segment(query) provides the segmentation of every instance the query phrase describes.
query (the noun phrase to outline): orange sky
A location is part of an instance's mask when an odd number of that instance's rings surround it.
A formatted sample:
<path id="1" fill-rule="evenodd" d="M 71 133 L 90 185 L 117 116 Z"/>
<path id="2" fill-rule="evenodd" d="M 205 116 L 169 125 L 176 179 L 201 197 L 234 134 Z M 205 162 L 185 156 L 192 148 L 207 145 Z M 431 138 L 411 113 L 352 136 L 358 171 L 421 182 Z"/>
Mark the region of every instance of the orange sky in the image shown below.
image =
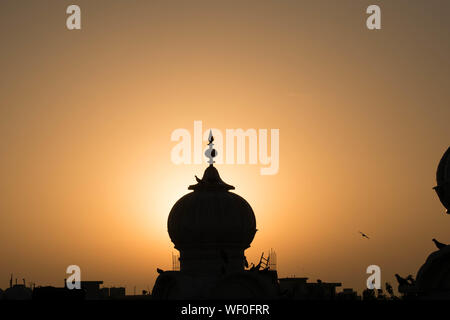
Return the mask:
<path id="1" fill-rule="evenodd" d="M 186 127 L 193 135 L 193 121 L 202 120 L 204 130 L 212 126 L 221 130 L 239 128 L 280 129 L 280 165 L 278 175 L 260 176 L 260 165 L 218 165 L 223 180 L 236 187 L 235 192 L 247 199 L 254 209 L 259 230 L 246 256 L 255 263 L 262 251 L 276 248 L 280 277 L 293 275 L 342 282 L 344 287 L 364 288 L 367 265 L 376 264 L 382 268 L 382 281 L 393 281 L 393 274 L 415 274 L 434 247 L 431 238 L 450 243 L 450 221 L 433 190 L 438 161 L 449 145 L 450 93 L 448 1 L 162 1 L 55 1 L 29 1 L 1 0 L 0 5 L 0 227 L 0 288 L 7 287 L 10 274 L 41 284 L 62 285 L 68 264 L 80 265 L 83 279 L 102 280 L 108 285 L 127 285 L 127 293 L 153 287 L 157 268 L 170 269 L 173 246 L 168 237 L 166 223 L 171 206 L 203 172 L 206 165 L 174 165 L 169 156 L 176 143 L 169 140 L 173 130 Z M 382 8 L 382 31 L 368 31 L 365 26 L 365 7 L 377 3 Z M 82 10 L 82 31 L 67 31 L 65 8 L 75 2 Z M 359 229 L 372 237 L 367 241 L 360 238 Z"/>

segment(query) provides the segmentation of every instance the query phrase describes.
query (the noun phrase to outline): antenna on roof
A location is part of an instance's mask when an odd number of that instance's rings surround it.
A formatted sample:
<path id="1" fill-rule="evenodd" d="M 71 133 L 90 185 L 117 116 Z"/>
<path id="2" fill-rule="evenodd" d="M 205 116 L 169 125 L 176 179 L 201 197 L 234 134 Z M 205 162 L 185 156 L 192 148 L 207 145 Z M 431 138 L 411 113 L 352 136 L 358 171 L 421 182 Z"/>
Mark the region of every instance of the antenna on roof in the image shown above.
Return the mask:
<path id="1" fill-rule="evenodd" d="M 277 270 L 277 256 L 275 251 L 272 247 L 269 252 L 269 269 L 272 270 Z"/>
<path id="2" fill-rule="evenodd" d="M 180 269 L 180 264 L 179 257 L 176 253 L 175 255 L 172 251 L 172 270 L 175 271 L 179 271 Z"/>

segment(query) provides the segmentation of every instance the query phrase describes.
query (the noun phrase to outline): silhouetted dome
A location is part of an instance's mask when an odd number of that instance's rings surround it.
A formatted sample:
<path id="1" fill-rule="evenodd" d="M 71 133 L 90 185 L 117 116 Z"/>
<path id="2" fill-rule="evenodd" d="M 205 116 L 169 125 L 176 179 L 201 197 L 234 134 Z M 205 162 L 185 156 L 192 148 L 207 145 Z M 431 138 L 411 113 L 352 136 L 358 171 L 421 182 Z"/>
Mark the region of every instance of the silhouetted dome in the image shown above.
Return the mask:
<path id="1" fill-rule="evenodd" d="M 447 184 L 450 182 L 450 147 L 449 147 L 442 157 L 438 166 L 436 177 L 437 183 L 439 186 Z"/>
<path id="2" fill-rule="evenodd" d="M 235 246 L 243 248 L 248 248 L 253 239 L 256 232 L 256 223 L 255 216 L 251 207 L 247 201 L 238 195 L 228 191 L 235 188 L 227 184 L 222 181 L 217 170 L 214 166 L 210 165 L 205 171 L 203 178 L 201 180 L 197 178 L 198 183 L 189 187 L 189 189 L 194 191 L 185 195 L 177 201 L 170 212 L 168 220 L 168 231 L 171 239 L 177 249 L 196 246 L 211 245 L 217 246 L 218 245 Z"/>
<path id="3" fill-rule="evenodd" d="M 425 263 L 422 265 L 417 274 L 416 279 L 417 286 L 420 291 L 426 294 L 432 294 L 449 292 L 450 288 L 450 246 L 447 246 L 430 254 Z"/>
<path id="4" fill-rule="evenodd" d="M 443 156 L 439 163 L 436 175 L 437 184 L 434 188 L 441 202 L 447 210 L 450 215 L 450 146 Z"/>

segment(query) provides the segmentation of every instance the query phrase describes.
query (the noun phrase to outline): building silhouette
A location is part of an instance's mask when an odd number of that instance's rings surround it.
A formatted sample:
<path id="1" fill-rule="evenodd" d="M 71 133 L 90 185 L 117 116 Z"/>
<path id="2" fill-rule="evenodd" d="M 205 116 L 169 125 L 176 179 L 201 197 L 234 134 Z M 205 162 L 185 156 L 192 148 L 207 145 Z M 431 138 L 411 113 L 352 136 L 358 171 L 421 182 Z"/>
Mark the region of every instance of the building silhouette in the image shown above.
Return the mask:
<path id="1" fill-rule="evenodd" d="M 431 253 L 427 258 L 425 262 L 419 269 L 415 278 L 411 276 L 407 278 L 403 278 L 396 274 L 398 282 L 398 290 L 405 298 L 412 299 L 450 299 L 450 246 L 439 242 L 433 239 L 438 250 Z M 450 214 L 450 146 L 442 157 L 438 165 L 436 176 L 437 186 L 433 188 L 436 192 L 440 201 L 447 210 L 446 212 Z"/>
<path id="2" fill-rule="evenodd" d="M 301 278 L 292 277 L 288 278 L 279 278 L 279 284 L 281 292 L 281 297 L 287 299 L 312 300 L 332 300 L 336 298 L 336 288 L 341 286 L 341 283 L 327 283 L 320 280 L 314 283 L 307 283 L 308 278 L 305 277 Z"/>
<path id="3" fill-rule="evenodd" d="M 251 206 L 244 198 L 232 192 L 234 187 L 224 182 L 213 164 L 213 159 L 217 153 L 213 148 L 213 138 L 210 132 L 209 147 L 205 153 L 210 162 L 201 179 L 196 177 L 197 183 L 188 187 L 192 191 L 178 200 L 170 211 L 167 224 L 170 238 L 179 252 L 179 270 L 165 271 L 158 269 L 159 275 L 155 283 L 152 294 L 154 299 L 272 299 L 313 297 L 333 300 L 335 296 L 335 289 L 341 283 L 306 283 L 305 278 L 278 279 L 276 268 L 276 254 L 272 249 L 267 258 L 262 254 L 259 263 L 249 266 L 244 251 L 249 248 L 257 231 L 255 215 Z"/>
<path id="4" fill-rule="evenodd" d="M 13 277 L 12 273 L 10 279 L 9 284 L 9 288 L 8 288 L 4 291 L 0 291 L 0 298 L 4 299 L 5 300 L 30 300 L 32 297 L 32 292 L 33 292 L 31 287 L 27 287 L 25 279 L 23 279 L 23 283 L 19 284 L 17 280 L 18 279 L 15 279 L 15 283 L 13 285 Z"/>
<path id="5" fill-rule="evenodd" d="M 257 231 L 255 215 L 250 205 L 245 199 L 229 191 L 235 188 L 221 180 L 218 170 L 211 163 L 204 173 L 202 179 L 197 179 L 197 184 L 189 186 L 188 190 L 193 190 L 175 203 L 168 217 L 168 229 L 169 235 L 179 253 L 180 271 L 161 271 L 153 287 L 153 298 L 158 299 L 254 298 L 272 298 L 278 296 L 277 275 L 274 270 L 256 268 L 245 270 L 246 258 L 244 252 L 250 245 Z"/>
<path id="6" fill-rule="evenodd" d="M 33 289 L 33 300 L 100 300 L 121 299 L 125 298 L 125 287 L 101 287 L 104 281 L 80 281 L 81 289 L 71 289 L 67 288 L 66 281 L 64 281 L 64 287 L 40 286 Z"/>
<path id="7" fill-rule="evenodd" d="M 209 164 L 200 180 L 196 176 L 197 184 L 187 187 L 192 191 L 184 196 L 175 203 L 169 214 L 167 226 L 170 238 L 179 252 L 180 271 L 166 271 L 158 270 L 160 274 L 155 283 L 152 294 L 155 299 L 173 299 L 274 298 L 279 294 L 276 271 L 267 268 L 261 269 L 262 257 L 258 266 L 247 270 L 245 268 L 248 264 L 244 251 L 249 248 L 257 231 L 256 226 L 256 219 L 252 208 L 246 200 L 233 192 L 234 187 L 224 182 L 213 164 L 217 152 L 213 147 L 214 138 L 210 132 L 208 148 L 205 153 L 209 160 Z"/>
<path id="8" fill-rule="evenodd" d="M 353 289 L 345 288 L 340 292 L 335 291 L 342 283 L 324 282 L 320 280 L 310 283 L 306 277 L 278 278 L 276 267 L 276 253 L 272 248 L 266 258 L 263 253 L 258 263 L 249 265 L 244 252 L 249 248 L 257 231 L 255 215 L 251 206 L 245 199 L 231 191 L 234 187 L 224 182 L 213 164 L 213 159 L 216 154 L 210 141 L 210 148 L 206 153 L 210 160 L 201 180 L 196 177 L 197 183 L 188 187 L 191 192 L 180 198 L 174 205 L 169 214 L 167 225 L 170 238 L 180 255 L 172 253 L 172 270 L 168 271 L 157 269 L 159 275 L 156 280 L 151 294 L 145 290 L 139 295 L 127 295 L 124 287 L 102 287 L 104 281 L 80 281 L 81 289 L 69 290 L 66 286 L 60 287 L 26 285 L 25 278 L 21 284 L 11 276 L 9 288 L 0 291 L 0 300 L 124 300 L 153 299 L 157 300 L 208 299 L 269 299 L 294 300 L 398 300 L 390 284 L 386 282 L 386 290 L 389 295 L 385 294 L 382 289 L 365 289 L 361 297 Z M 433 239 L 437 249 L 429 255 L 414 277 L 410 275 L 404 278 L 397 274 L 398 290 L 402 299 L 450 299 L 450 246 Z M 434 189 L 448 213 L 450 208 L 450 148 L 448 148 L 439 163 L 436 176 L 437 185 Z"/>
<path id="9" fill-rule="evenodd" d="M 341 292 L 337 293 L 336 298 L 337 300 L 348 301 L 354 301 L 361 300 L 361 298 L 356 291 L 355 291 L 351 288 L 344 288 Z"/>

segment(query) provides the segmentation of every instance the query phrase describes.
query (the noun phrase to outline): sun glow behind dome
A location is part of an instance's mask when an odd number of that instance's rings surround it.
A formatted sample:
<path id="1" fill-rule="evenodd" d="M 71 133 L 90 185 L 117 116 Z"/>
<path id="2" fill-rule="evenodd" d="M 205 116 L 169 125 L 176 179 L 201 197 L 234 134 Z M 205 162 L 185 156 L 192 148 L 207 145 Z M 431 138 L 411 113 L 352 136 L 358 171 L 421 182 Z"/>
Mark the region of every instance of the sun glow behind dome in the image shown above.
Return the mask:
<path id="1" fill-rule="evenodd" d="M 28 270 L 30 265 L 36 266 L 24 277 L 59 284 L 68 263 L 78 262 L 90 276 L 104 276 L 104 280 L 145 289 L 152 281 L 148 270 L 170 267 L 170 251 L 174 248 L 167 234 L 167 217 L 173 205 L 204 170 L 204 165 L 175 165 L 170 161 L 171 131 L 191 126 L 194 120 L 202 120 L 205 127 L 230 128 L 280 128 L 280 171 L 274 176 L 261 176 L 257 165 L 216 165 L 222 176 L 252 205 L 260 229 L 248 251 L 250 261 L 257 261 L 261 252 L 276 247 L 281 275 L 307 273 L 342 280 L 347 286 L 357 288 L 365 284 L 365 268 L 376 260 L 386 274 L 411 273 L 409 266 L 422 263 L 422 254 L 397 255 L 407 245 L 427 252 L 429 237 L 423 230 L 434 229 L 437 238 L 446 238 L 448 226 L 442 210 L 433 193 L 435 164 L 448 144 L 449 94 L 448 84 L 448 21 L 445 7 L 434 9 L 424 2 L 411 4 L 408 11 L 398 2 L 385 3 L 392 27 L 370 37 L 361 27 L 360 10 L 347 1 L 331 2 L 329 11 L 319 2 L 276 2 L 255 6 L 244 2 L 231 6 L 225 2 L 209 2 L 200 8 L 137 0 L 134 7 L 120 0 L 112 6 L 106 1 L 84 1 L 82 6 L 89 14 L 83 32 L 69 34 L 60 26 L 62 5 L 45 7 L 36 2 L 24 6 L 5 0 L 5 10 L 0 10 L 1 31 L 5 44 L 0 52 L 2 71 L 8 75 L 8 87 L 1 87 L 0 130 L 1 213 L 0 241 L 16 245 L 2 247 L 0 287 L 5 288 L 10 270 Z M 361 229 L 378 236 L 377 241 L 361 244 L 354 231 Z M 408 234 L 398 240 L 398 230 L 404 230 L 404 221 L 412 221 Z M 35 24 L 36 16 L 43 17 L 42 24 Z"/>

